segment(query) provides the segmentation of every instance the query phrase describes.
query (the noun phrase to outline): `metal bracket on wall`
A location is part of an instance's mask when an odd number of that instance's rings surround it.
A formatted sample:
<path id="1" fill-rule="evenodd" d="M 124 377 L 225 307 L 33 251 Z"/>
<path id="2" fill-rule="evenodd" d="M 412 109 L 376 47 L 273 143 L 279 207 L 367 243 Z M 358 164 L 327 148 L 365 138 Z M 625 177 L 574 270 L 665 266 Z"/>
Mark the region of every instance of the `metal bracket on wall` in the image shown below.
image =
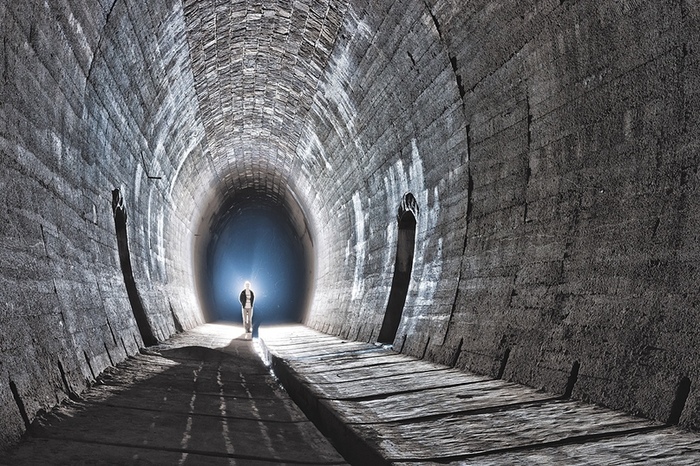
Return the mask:
<path id="1" fill-rule="evenodd" d="M 145 173 L 146 173 L 147 179 L 152 180 L 158 180 L 162 179 L 162 176 L 154 176 L 150 175 L 145 159 L 143 152 L 142 151 L 141 156 L 143 165 Z"/>

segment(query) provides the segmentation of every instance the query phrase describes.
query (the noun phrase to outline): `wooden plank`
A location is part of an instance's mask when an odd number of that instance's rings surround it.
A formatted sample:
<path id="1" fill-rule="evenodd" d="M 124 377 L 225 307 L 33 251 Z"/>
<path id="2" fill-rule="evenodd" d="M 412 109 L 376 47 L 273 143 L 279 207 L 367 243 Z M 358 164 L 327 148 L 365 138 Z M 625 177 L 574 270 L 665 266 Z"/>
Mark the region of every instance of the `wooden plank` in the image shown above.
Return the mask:
<path id="1" fill-rule="evenodd" d="M 334 399 L 338 400 L 361 399 L 384 397 L 399 393 L 423 390 L 433 388 L 463 385 L 488 380 L 488 377 L 469 374 L 453 369 L 444 369 L 436 371 L 414 374 L 406 374 L 375 380 L 361 380 L 335 384 L 315 385 L 304 376 L 304 382 L 309 383 L 321 399 Z"/>
<path id="2" fill-rule="evenodd" d="M 364 353 L 353 357 L 347 357 L 324 360 L 321 365 L 316 361 L 312 362 L 294 361 L 294 367 L 307 374 L 342 371 L 357 368 L 366 368 L 374 366 L 380 366 L 405 363 L 414 360 L 406 356 L 395 353 L 376 353 L 368 354 Z"/>
<path id="3" fill-rule="evenodd" d="M 525 408 L 470 415 L 452 415 L 439 419 L 421 422 L 391 423 L 353 426 L 362 437 L 379 439 L 377 446 L 385 457 L 392 460 L 449 458 L 455 456 L 481 454 L 490 451 L 529 446 L 571 438 L 607 433 L 621 432 L 660 425 L 654 422 L 607 410 L 593 405 L 570 401 L 557 401 Z"/>
<path id="4" fill-rule="evenodd" d="M 316 349 L 309 349 L 293 353 L 290 351 L 285 359 L 291 360 L 316 361 L 332 360 L 345 357 L 350 358 L 357 357 L 354 355 L 367 354 L 386 354 L 386 350 L 378 347 L 362 344 L 358 345 L 342 345 L 341 347 L 321 346 Z"/>
<path id="5" fill-rule="evenodd" d="M 554 447 L 542 448 L 537 447 L 515 452 L 500 452 L 470 458 L 466 461 L 457 461 L 446 463 L 438 463 L 421 460 L 420 465 L 457 464 L 467 464 L 477 466 L 497 466 L 508 465 L 512 466 L 549 465 L 588 466 L 624 466 L 633 465 L 656 466 L 695 466 L 700 464 L 700 439 L 697 435 L 674 428 L 669 428 L 659 431 L 622 436 L 581 443 L 567 444 Z M 415 466 L 416 462 L 396 462 L 395 466 Z"/>
<path id="6" fill-rule="evenodd" d="M 349 423 L 380 423 L 411 420 L 454 413 L 501 408 L 552 399 L 552 395 L 527 387 L 499 380 L 489 380 L 455 387 L 427 389 L 412 393 L 396 395 L 381 399 L 357 402 L 332 400 L 327 402 Z"/>
<path id="7" fill-rule="evenodd" d="M 413 360 L 404 360 L 394 364 L 386 365 L 366 365 L 358 367 L 348 368 L 338 368 L 334 370 L 312 373 L 305 373 L 306 380 L 316 384 L 327 383 L 345 383 L 354 381 L 371 380 L 376 380 L 382 383 L 382 379 L 392 377 L 436 371 L 444 370 L 444 366 Z"/>

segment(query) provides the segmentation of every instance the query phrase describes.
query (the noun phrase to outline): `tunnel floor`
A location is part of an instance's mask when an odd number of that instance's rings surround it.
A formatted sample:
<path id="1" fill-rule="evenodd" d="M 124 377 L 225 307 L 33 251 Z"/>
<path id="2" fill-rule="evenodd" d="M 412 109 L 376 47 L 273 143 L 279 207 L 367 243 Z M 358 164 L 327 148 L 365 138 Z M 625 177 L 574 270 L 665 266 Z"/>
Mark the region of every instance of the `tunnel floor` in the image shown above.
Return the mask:
<path id="1" fill-rule="evenodd" d="M 261 350 L 278 377 L 273 376 L 240 326 L 208 324 L 178 335 L 103 372 L 94 386 L 73 401 L 67 401 L 49 413 L 38 416 L 20 444 L 0 454 L 0 464 L 22 465 L 89 464 L 245 465 L 282 464 L 334 465 L 351 463 L 365 465 L 458 464 L 495 465 L 565 464 L 569 465 L 700 464 L 700 435 L 666 425 L 501 380 L 495 380 L 413 358 L 373 344 L 343 340 L 297 325 L 260 329 Z"/>
<path id="2" fill-rule="evenodd" d="M 495 380 L 409 357 L 372 344 L 348 341 L 316 332 L 302 325 L 261 331 L 261 339 L 275 372 L 292 396 L 304 410 L 334 441 L 346 458 L 353 464 L 384 464 L 555 465 L 631 465 L 695 465 L 700 464 L 700 435 L 579 401 L 572 400 L 501 380 Z"/>
<path id="3" fill-rule="evenodd" d="M 208 324 L 174 337 L 164 344 L 152 347 L 101 374 L 97 383 L 74 401 L 65 402 L 51 412 L 38 417 L 21 443 L 7 452 L 0 452 L 0 464 L 17 465 L 99 465 L 103 464 L 224 465 L 298 464 L 319 465 L 347 464 L 339 454 L 290 399 L 256 353 L 253 341 L 246 339 L 242 327 Z"/>

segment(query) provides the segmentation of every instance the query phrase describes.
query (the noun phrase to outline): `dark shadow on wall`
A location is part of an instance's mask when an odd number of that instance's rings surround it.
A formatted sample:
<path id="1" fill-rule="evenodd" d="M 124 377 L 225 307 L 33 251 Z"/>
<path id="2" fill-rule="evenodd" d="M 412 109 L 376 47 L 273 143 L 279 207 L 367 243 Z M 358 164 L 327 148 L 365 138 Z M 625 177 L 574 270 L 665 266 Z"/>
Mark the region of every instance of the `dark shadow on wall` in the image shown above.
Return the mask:
<path id="1" fill-rule="evenodd" d="M 393 343 L 400 323 L 409 287 L 412 269 L 415 245 L 415 239 L 418 210 L 416 199 L 411 193 L 405 193 L 397 213 L 398 227 L 398 237 L 394 273 L 390 294 L 382 325 L 377 341 L 381 343 Z"/>
<path id="2" fill-rule="evenodd" d="M 157 344 L 158 340 L 154 335 L 136 285 L 131 264 L 127 233 L 127 215 L 123 197 L 119 189 L 114 189 L 112 193 L 112 206 L 115 223 L 120 263 L 128 296 L 131 306 L 140 334 L 145 345 L 150 346 Z"/>

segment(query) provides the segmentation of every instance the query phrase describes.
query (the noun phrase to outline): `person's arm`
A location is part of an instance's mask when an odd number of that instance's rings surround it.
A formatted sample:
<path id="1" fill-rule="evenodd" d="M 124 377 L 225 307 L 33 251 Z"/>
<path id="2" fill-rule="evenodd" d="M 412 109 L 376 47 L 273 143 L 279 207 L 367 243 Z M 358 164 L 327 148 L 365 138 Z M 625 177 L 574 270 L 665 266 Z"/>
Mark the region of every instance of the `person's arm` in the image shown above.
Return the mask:
<path id="1" fill-rule="evenodd" d="M 251 307 L 253 306 L 254 302 L 254 294 L 252 290 L 250 290 L 250 297 Z"/>

